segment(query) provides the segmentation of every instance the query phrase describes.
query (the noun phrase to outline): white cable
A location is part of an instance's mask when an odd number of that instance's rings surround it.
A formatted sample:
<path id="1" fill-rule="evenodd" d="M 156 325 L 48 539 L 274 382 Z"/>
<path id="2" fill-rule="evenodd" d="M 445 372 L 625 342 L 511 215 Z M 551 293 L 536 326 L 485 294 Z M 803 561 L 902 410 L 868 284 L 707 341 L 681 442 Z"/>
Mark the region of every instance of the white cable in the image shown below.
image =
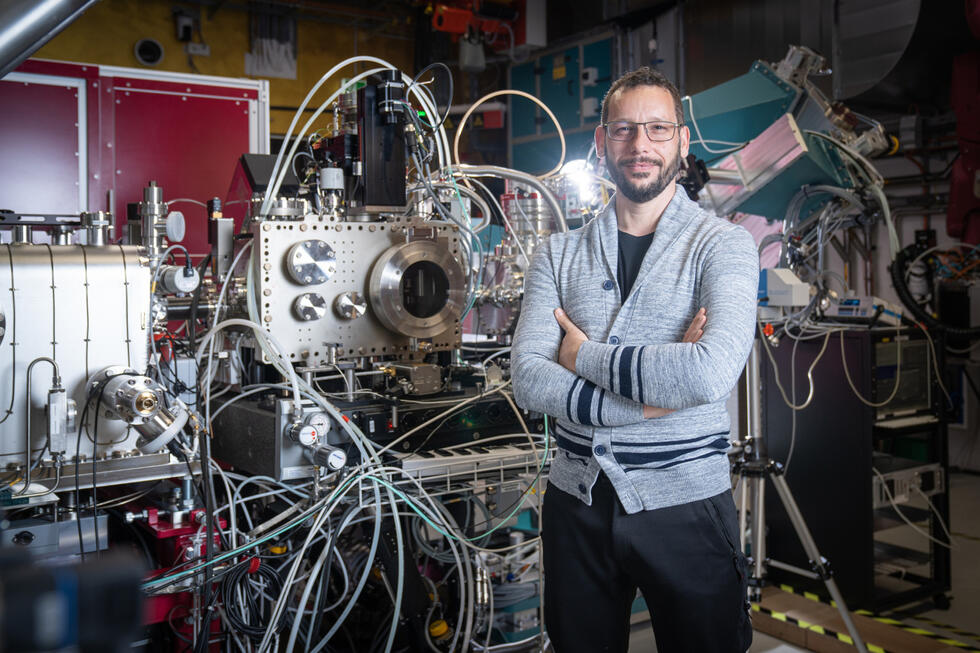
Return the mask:
<path id="1" fill-rule="evenodd" d="M 504 95 L 513 95 L 529 99 L 544 110 L 555 126 L 560 143 L 560 155 L 558 163 L 553 169 L 538 177 L 543 179 L 557 174 L 563 166 L 566 153 L 566 144 L 563 130 L 558 120 L 549 108 L 538 98 L 525 92 L 512 89 L 506 89 L 487 94 L 471 104 L 458 123 L 453 142 L 453 164 L 458 167 L 461 163 L 459 155 L 459 143 L 463 129 L 469 117 L 475 110 L 479 106 L 492 98 Z"/>
<path id="2" fill-rule="evenodd" d="M 803 410 L 812 402 L 815 392 L 815 386 L 812 374 L 813 370 L 825 352 L 832 331 L 827 331 L 825 335 L 825 340 L 820 350 L 808 369 L 807 374 L 809 385 L 809 391 L 806 400 L 798 406 L 789 400 L 783 387 L 779 379 L 778 367 L 768 344 L 767 338 L 762 331 L 762 323 L 759 324 L 760 339 L 771 363 L 773 369 L 774 379 L 784 401 L 788 407 L 795 411 Z"/>
<path id="3" fill-rule="evenodd" d="M 697 140 L 707 152 L 715 154 L 725 154 L 742 147 L 747 143 L 731 143 L 720 141 L 710 140 L 705 140 L 702 135 L 694 113 L 693 98 L 689 95 L 682 97 L 682 100 L 687 100 L 689 105 L 691 122 L 697 136 Z M 706 144 L 709 142 L 713 142 L 721 144 L 725 144 L 735 146 L 734 149 L 727 149 L 717 150 L 713 149 Z"/>
<path id="4" fill-rule="evenodd" d="M 942 377 L 942 373 L 938 365 L 938 359 L 933 339 L 926 328 L 917 321 L 916 324 L 926 337 L 931 354 L 933 366 L 936 376 L 937 383 L 945 396 L 949 406 L 952 407 L 953 403 Z"/>
<path id="5" fill-rule="evenodd" d="M 955 544 L 952 535 L 946 523 L 941 514 L 932 501 L 918 485 L 911 485 L 912 489 L 920 495 L 926 502 L 931 510 L 935 515 L 940 524 L 941 527 L 947 538 L 947 541 L 955 548 Z"/>
<path id="6" fill-rule="evenodd" d="M 230 326 L 240 326 L 250 328 L 255 335 L 257 342 L 269 355 L 273 364 L 283 376 L 289 379 L 292 386 L 296 408 L 301 405 L 301 399 L 297 375 L 291 364 L 282 353 L 283 349 L 271 334 L 266 332 L 259 324 L 248 320 L 233 318 L 216 324 L 202 339 L 195 357 L 199 367 L 206 347 L 212 345 L 217 334 L 222 330 Z M 210 402 L 205 404 L 206 418 L 210 421 Z M 208 361 L 208 377 L 211 373 L 212 354 Z M 210 384 L 206 389 L 209 394 L 210 390 Z M 210 431 L 210 422 L 206 426 Z"/>
<path id="7" fill-rule="evenodd" d="M 299 116 L 305 109 L 314 92 L 331 76 L 338 70 L 347 65 L 360 62 L 380 63 L 381 68 L 375 68 L 356 75 L 334 93 L 314 112 L 294 139 L 286 160 L 292 161 L 301 142 L 315 120 L 342 94 L 355 87 L 356 82 L 375 74 L 388 70 L 398 70 L 395 66 L 385 60 L 374 57 L 362 56 L 348 59 L 328 71 L 312 89 L 298 109 L 283 141 L 283 146 L 277 158 L 272 174 L 273 184 L 267 193 L 261 206 L 260 215 L 267 215 L 271 202 L 277 195 L 288 168 L 284 166 L 282 156 Z M 431 115 L 438 115 L 438 111 L 418 89 L 425 88 L 415 84 L 414 88 L 410 86 L 409 91 L 414 93 L 416 98 Z M 411 78 L 399 72 L 404 82 L 411 84 Z"/>
<path id="8" fill-rule="evenodd" d="M 381 61 L 371 57 L 359 57 L 355 56 L 342 61 L 333 67 L 318 80 L 310 90 L 296 111 L 284 136 L 283 142 L 274 164 L 271 179 L 275 179 L 277 173 L 282 165 L 284 153 L 297 123 L 316 91 L 331 77 L 337 72 L 348 65 L 363 62 L 376 62 Z M 274 192 L 268 193 L 262 205 L 260 213 L 264 215 L 268 213 L 269 204 L 278 190 L 278 184 Z M 297 142 L 302 138 L 302 134 L 296 137 Z M 287 159 L 292 161 L 292 155 Z"/>
<path id="9" fill-rule="evenodd" d="M 335 92 L 314 112 L 293 141 L 286 160 L 292 161 L 305 135 L 315 120 L 342 94 L 356 87 L 356 83 L 361 80 L 390 68 L 374 68 L 363 73 L 356 75 L 343 85 Z M 282 183 L 288 171 L 288 166 L 281 166 L 277 158 L 277 166 L 273 172 L 273 183 L 267 191 L 260 209 L 260 216 L 267 216 L 272 200 L 277 196 Z M 288 143 L 288 140 L 284 140 L 283 145 L 283 151 Z"/>
<path id="10" fill-rule="evenodd" d="M 949 549 L 956 548 L 951 537 L 949 543 L 939 540 L 920 528 L 905 515 L 900 509 L 890 490 L 886 481 L 882 474 L 876 468 L 872 467 L 872 471 L 878 478 L 890 504 L 900 518 L 916 532 L 934 543 Z"/>
<path id="11" fill-rule="evenodd" d="M 888 398 L 881 402 L 875 403 L 864 398 L 856 387 L 849 373 L 848 365 L 846 359 L 843 335 L 843 330 L 840 333 L 841 360 L 846 379 L 851 389 L 855 395 L 861 402 L 870 407 L 877 408 L 882 407 L 890 403 L 896 396 L 900 386 L 901 374 L 901 359 L 902 347 L 897 328 L 895 341 L 897 349 L 897 354 L 896 373 L 893 391 Z"/>

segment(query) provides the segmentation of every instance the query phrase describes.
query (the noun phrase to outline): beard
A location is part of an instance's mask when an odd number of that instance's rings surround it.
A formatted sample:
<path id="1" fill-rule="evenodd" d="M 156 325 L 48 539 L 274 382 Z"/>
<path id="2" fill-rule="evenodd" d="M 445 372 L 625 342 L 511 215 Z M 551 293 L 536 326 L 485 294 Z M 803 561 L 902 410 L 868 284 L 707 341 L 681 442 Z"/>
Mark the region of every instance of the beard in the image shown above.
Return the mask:
<path id="1" fill-rule="evenodd" d="M 619 191 L 628 199 L 635 203 L 646 203 L 660 195 L 677 176 L 680 169 L 680 143 L 670 160 L 660 161 L 647 157 L 626 157 L 614 162 L 609 158 L 607 150 L 606 162 L 607 172 Z M 644 173 L 646 178 L 637 183 L 631 180 L 623 170 L 625 166 L 640 162 L 657 165 L 660 173 L 654 176 L 652 172 Z"/>

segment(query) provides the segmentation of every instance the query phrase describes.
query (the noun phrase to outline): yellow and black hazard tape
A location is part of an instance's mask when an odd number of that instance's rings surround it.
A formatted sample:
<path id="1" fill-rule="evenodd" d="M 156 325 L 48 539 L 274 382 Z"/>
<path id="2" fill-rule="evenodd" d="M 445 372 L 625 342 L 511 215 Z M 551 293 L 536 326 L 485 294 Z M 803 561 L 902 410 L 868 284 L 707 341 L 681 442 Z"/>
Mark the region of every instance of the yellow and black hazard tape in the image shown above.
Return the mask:
<path id="1" fill-rule="evenodd" d="M 851 645 L 854 645 L 853 639 L 847 633 L 840 633 L 825 627 L 792 617 L 787 614 L 778 612 L 764 607 L 756 603 L 752 603 L 752 610 L 767 615 L 776 620 L 795 625 L 799 628 L 827 636 L 834 637 L 841 642 Z M 869 642 L 864 642 L 869 653 L 893 653 L 893 652 Z"/>
<path id="2" fill-rule="evenodd" d="M 963 642 L 950 638 L 946 635 L 938 633 L 913 625 L 908 624 L 887 615 L 879 615 L 866 610 L 855 610 L 854 613 L 919 636 L 929 638 L 952 647 L 960 648 L 965 652 L 980 653 L 980 648 L 975 648 L 975 645 Z M 960 636 L 980 641 L 980 637 L 974 633 L 929 619 L 908 614 L 900 613 L 894 613 L 898 616 L 915 619 L 922 622 L 929 623 L 933 626 Z M 814 593 L 798 590 L 788 585 L 782 584 L 778 587 L 783 591 L 806 598 L 812 601 L 830 605 L 836 608 L 836 602 L 827 600 Z M 868 650 L 872 651 L 871 645 L 868 645 Z M 840 641 L 846 641 L 839 636 Z"/>
<path id="3" fill-rule="evenodd" d="M 980 634 L 975 633 L 949 624 L 916 614 L 897 611 L 886 616 L 899 616 L 905 619 L 909 619 L 925 623 L 948 632 L 980 642 Z"/>

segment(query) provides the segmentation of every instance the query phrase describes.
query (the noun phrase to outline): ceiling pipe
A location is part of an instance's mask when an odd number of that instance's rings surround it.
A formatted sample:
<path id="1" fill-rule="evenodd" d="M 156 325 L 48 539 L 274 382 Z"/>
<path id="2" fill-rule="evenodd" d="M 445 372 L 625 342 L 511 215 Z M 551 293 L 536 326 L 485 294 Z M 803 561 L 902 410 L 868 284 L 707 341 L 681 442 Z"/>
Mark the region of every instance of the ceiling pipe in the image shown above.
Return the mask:
<path id="1" fill-rule="evenodd" d="M 9 73 L 71 23 L 99 0 L 4 0 L 0 5 L 0 79 Z"/>

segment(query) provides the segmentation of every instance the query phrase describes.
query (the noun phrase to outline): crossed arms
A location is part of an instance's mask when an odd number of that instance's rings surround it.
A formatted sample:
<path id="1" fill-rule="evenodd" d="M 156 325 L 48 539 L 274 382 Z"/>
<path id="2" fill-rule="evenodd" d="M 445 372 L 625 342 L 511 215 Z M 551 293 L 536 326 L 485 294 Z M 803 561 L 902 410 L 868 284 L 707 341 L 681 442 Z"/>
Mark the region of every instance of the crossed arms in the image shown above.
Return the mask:
<path id="1" fill-rule="evenodd" d="M 584 425 L 615 426 L 631 424 L 675 410 L 716 402 L 727 396 L 741 372 L 753 339 L 758 278 L 758 258 L 752 237 L 742 229 L 733 229 L 721 234 L 706 255 L 700 269 L 700 299 L 705 312 L 697 313 L 681 342 L 638 346 L 619 346 L 592 341 L 564 316 L 565 336 L 554 310 L 560 307 L 558 283 L 550 254 L 550 242 L 542 243 L 526 275 L 524 303 L 512 350 L 512 368 L 516 400 L 523 407 Z"/>

